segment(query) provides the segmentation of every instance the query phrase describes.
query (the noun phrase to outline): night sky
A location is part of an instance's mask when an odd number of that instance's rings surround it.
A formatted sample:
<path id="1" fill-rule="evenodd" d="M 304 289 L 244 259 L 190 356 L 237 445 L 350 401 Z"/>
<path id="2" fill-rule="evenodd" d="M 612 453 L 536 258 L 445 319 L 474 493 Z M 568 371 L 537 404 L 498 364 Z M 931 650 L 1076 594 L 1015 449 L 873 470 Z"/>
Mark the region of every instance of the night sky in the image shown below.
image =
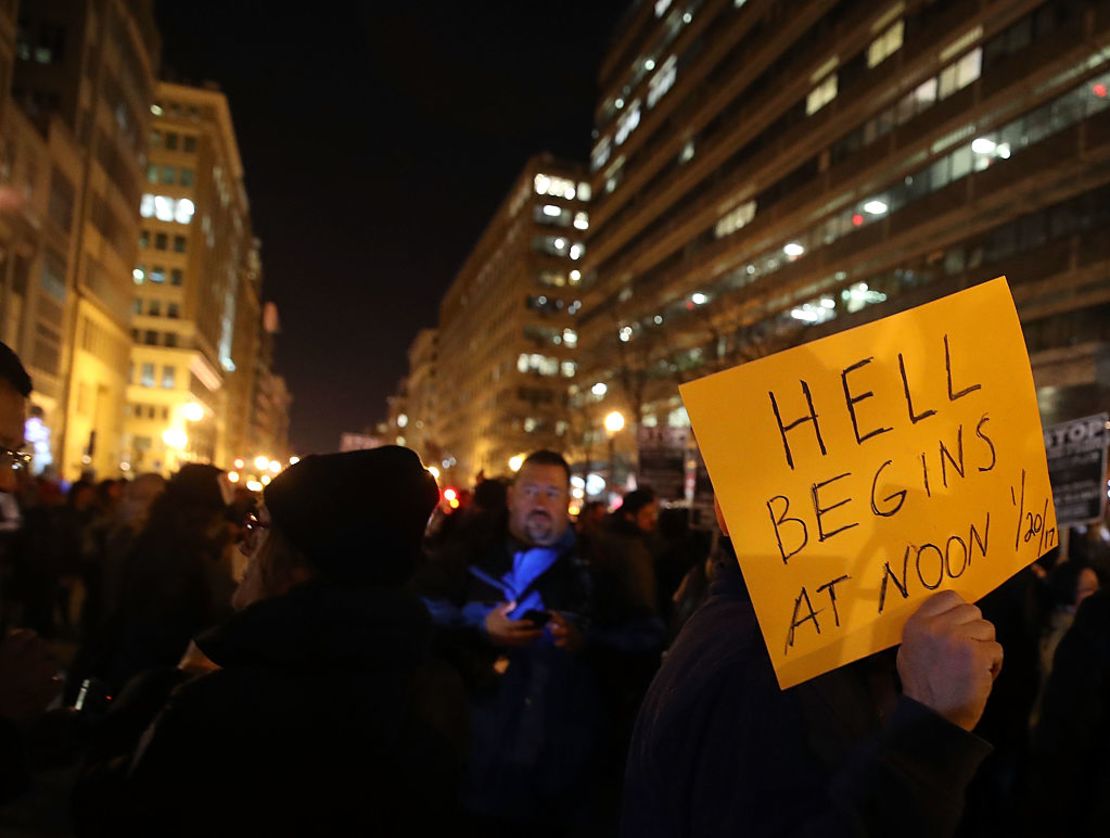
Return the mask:
<path id="1" fill-rule="evenodd" d="M 216 80 L 228 97 L 242 155 L 255 232 L 263 241 L 264 296 L 278 304 L 282 321 L 276 366 L 293 391 L 292 438 L 299 452 L 335 450 L 340 432 L 360 430 L 384 417 L 385 400 L 407 368 L 406 349 L 419 328 L 436 324 L 441 296 L 529 156 L 543 150 L 582 161 L 588 158 L 598 67 L 627 0 L 420 2 L 319 2 L 290 6 L 268 2 L 179 2 L 160 0 L 157 11 L 163 42 L 163 77 L 188 84 Z"/>

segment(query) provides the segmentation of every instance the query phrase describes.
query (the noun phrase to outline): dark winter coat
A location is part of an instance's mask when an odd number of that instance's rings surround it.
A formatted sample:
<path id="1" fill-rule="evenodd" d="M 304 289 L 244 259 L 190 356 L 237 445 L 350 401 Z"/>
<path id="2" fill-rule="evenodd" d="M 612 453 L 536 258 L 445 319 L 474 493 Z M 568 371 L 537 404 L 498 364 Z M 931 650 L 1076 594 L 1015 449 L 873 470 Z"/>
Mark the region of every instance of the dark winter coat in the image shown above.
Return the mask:
<path id="1" fill-rule="evenodd" d="M 735 561 L 720 563 L 709 598 L 683 628 L 644 700 L 628 760 L 621 832 L 626 838 L 707 838 L 711 836 L 929 836 L 950 834 L 961 816 L 963 792 L 990 746 L 915 702 L 902 697 L 883 724 L 871 691 L 858 668 L 846 667 L 783 692 L 779 689 Z"/>
<path id="2" fill-rule="evenodd" d="M 285 595 L 254 604 L 196 642 L 222 669 L 179 686 L 140 743 L 121 797 L 126 817 L 111 830 L 114 834 L 173 835 L 383 835 L 421 834 L 453 819 L 465 736 L 465 704 L 459 682 L 429 662 L 430 620 L 417 597 L 392 589 L 336 587 L 308 582 Z M 115 814 L 105 810 L 99 820 L 111 825 Z M 110 831 L 86 825 L 86 835 Z"/>
<path id="3" fill-rule="evenodd" d="M 1105 835 L 1110 823 L 1110 630 L 1110 589 L 1102 589 L 1085 600 L 1078 609 L 1072 626 L 1057 648 L 1034 741 L 1033 755 L 1034 773 L 1033 782 L 1040 830 L 1046 834 L 1077 836 Z"/>

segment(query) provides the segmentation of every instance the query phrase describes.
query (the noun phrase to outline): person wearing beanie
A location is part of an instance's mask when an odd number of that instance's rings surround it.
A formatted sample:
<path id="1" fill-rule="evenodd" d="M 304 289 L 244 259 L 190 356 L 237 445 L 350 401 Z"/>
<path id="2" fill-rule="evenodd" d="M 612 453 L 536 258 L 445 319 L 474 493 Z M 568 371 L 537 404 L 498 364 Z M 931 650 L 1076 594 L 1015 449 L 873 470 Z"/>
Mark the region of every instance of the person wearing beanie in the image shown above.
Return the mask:
<path id="1" fill-rule="evenodd" d="M 230 542 L 224 520 L 226 479 L 220 469 L 210 465 L 187 464 L 171 478 L 151 504 L 147 519 L 122 563 L 112 590 L 104 593 L 115 604 L 80 648 L 67 684 L 67 696 L 73 701 L 84 679 L 94 677 L 102 680 L 114 695 L 133 677 L 146 670 L 176 665 L 193 636 L 231 614 L 229 594 L 234 587 L 223 555 Z"/>
<path id="2" fill-rule="evenodd" d="M 201 674 L 176 688 L 130 758 L 130 771 L 118 795 L 82 794 L 81 817 L 90 833 L 182 835 L 421 835 L 453 816 L 466 720 L 461 685 L 429 656 L 431 622 L 420 600 L 404 587 L 416 563 L 425 524 L 439 498 L 436 484 L 410 449 L 388 446 L 372 450 L 307 457 L 272 480 L 247 531 L 248 566 L 233 601 L 237 613 L 217 627 L 198 636 L 183 666 Z"/>

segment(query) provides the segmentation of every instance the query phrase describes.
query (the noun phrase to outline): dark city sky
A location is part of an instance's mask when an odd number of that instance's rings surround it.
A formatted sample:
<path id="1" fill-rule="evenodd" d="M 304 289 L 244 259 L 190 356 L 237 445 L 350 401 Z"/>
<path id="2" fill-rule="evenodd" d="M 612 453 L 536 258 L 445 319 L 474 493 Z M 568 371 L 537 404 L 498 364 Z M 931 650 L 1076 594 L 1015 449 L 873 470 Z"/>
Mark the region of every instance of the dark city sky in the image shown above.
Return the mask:
<path id="1" fill-rule="evenodd" d="M 319 3 L 289 6 L 259 1 L 162 2 L 157 11 L 163 38 L 163 77 L 190 83 L 216 80 L 228 96 L 242 156 L 255 233 L 262 239 L 265 297 L 278 303 L 282 321 L 276 364 L 294 392 L 292 436 L 298 451 L 335 450 L 341 430 L 356 431 L 384 416 L 384 400 L 407 369 L 406 350 L 418 328 L 435 325 L 442 294 L 530 154 L 545 150 L 584 161 L 588 152 L 599 63 L 627 0 Z"/>

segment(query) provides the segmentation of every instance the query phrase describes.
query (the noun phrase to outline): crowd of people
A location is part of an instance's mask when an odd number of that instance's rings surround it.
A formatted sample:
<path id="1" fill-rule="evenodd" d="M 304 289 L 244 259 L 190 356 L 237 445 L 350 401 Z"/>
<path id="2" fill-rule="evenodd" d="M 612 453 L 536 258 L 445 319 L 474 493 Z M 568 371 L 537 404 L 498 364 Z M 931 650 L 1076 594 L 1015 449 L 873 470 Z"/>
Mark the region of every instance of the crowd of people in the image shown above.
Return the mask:
<path id="1" fill-rule="evenodd" d="M 68 486 L 28 474 L 21 426 L 31 383 L 15 354 L 0 344 L 0 620 L 0 833 L 28 835 L 490 835 L 502 830 L 535 836 L 941 835 L 1105 835 L 1110 825 L 1110 591 L 1105 589 L 1110 551 L 1105 524 L 1072 531 L 1066 553 L 1052 552 L 973 606 L 949 591 L 926 600 L 906 625 L 902 645 L 784 691 L 779 691 L 724 523 L 714 534 L 689 528 L 687 509 L 663 504 L 647 486 L 569 516 L 571 468 L 557 451 L 532 452 L 512 479 L 483 479 L 454 508 L 413 452 L 401 447 L 307 457 L 273 480 L 259 498 L 237 489 L 212 465 L 187 465 L 167 480 L 153 474 Z M 43 778 L 49 776 L 53 815 L 42 818 Z"/>

